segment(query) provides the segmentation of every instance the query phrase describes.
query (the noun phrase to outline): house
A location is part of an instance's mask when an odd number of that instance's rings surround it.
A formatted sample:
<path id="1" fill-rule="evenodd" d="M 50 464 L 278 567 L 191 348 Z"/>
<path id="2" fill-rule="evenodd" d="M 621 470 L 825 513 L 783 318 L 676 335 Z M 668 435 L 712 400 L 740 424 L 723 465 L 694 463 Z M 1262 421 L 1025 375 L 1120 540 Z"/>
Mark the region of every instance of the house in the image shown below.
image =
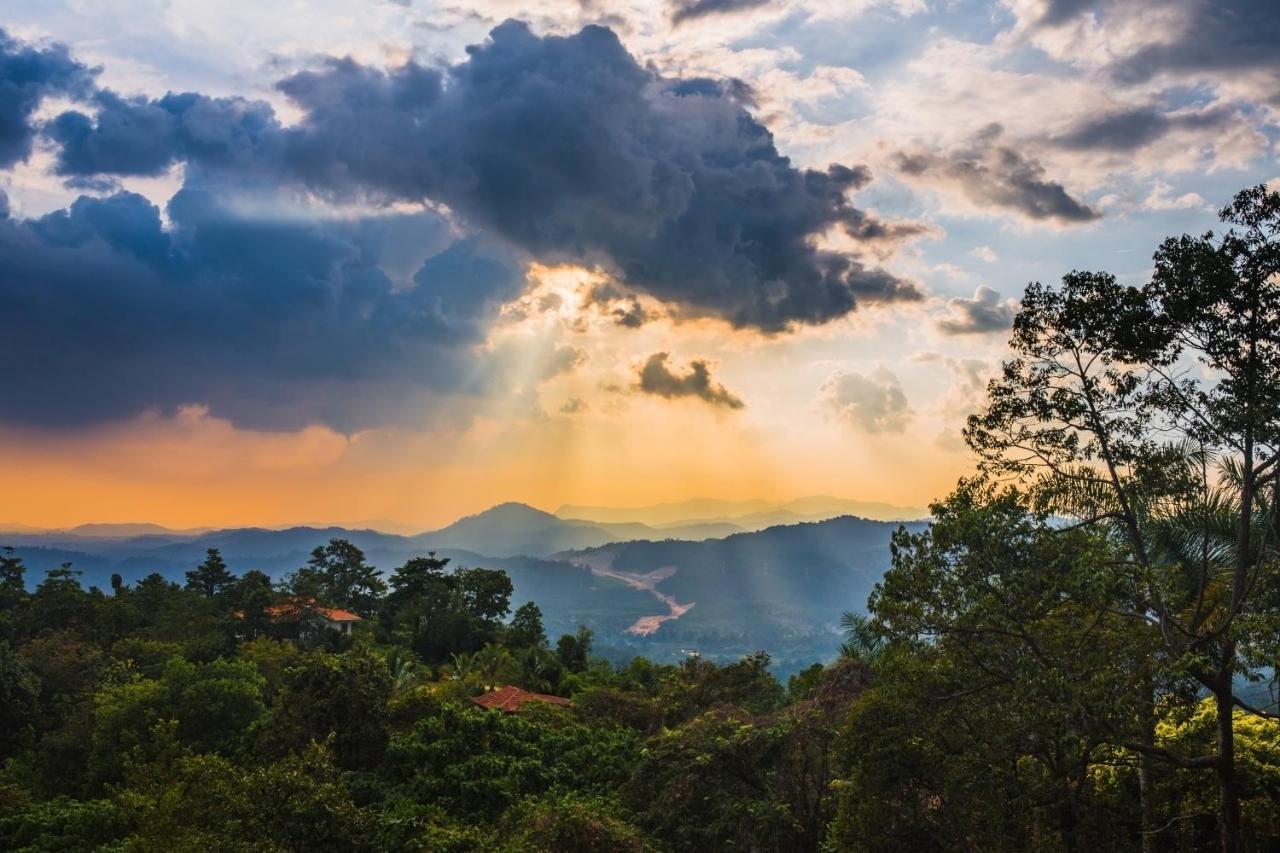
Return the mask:
<path id="1" fill-rule="evenodd" d="M 523 705 L 530 702 L 540 702 L 560 706 L 571 706 L 572 702 L 567 699 L 552 695 L 530 692 L 514 686 L 506 686 L 493 689 L 478 697 L 473 697 L 471 701 L 481 707 L 489 709 L 499 709 L 508 713 L 515 713 L 520 711 Z"/>
<path id="2" fill-rule="evenodd" d="M 347 610 L 320 606 L 310 597 L 295 597 L 267 607 L 263 611 L 272 622 L 281 625 L 298 625 L 300 630 L 309 633 L 319 629 L 331 630 L 345 636 L 350 635 L 354 624 L 363 620 L 360 616 Z M 244 619 L 242 610 L 235 613 L 237 619 Z"/>

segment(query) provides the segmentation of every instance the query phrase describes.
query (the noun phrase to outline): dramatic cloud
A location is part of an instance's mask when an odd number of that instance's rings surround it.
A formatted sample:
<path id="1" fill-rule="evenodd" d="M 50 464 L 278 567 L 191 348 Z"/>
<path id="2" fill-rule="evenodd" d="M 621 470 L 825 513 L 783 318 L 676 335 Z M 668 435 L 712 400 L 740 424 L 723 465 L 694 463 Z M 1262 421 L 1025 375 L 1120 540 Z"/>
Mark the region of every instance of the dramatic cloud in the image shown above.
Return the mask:
<path id="1" fill-rule="evenodd" d="M 833 373 L 818 391 L 818 403 L 833 417 L 858 431 L 869 433 L 900 433 L 905 429 L 913 414 L 903 389 L 897 377 L 889 371 L 881 369 L 869 375 L 840 370 Z"/>
<path id="2" fill-rule="evenodd" d="M 691 311 L 776 333 L 796 323 L 824 323 L 853 311 L 859 303 L 920 299 L 917 287 L 881 269 L 868 269 L 851 255 L 817 249 L 813 239 L 834 229 L 880 248 L 921 233 L 917 225 L 881 222 L 851 205 L 848 196 L 870 180 L 865 167 L 800 170 L 777 151 L 769 131 L 747 111 L 745 87 L 703 79 L 668 79 L 636 61 L 608 28 L 588 27 L 572 37 L 537 37 L 522 23 L 510 21 L 494 29 L 487 42 L 468 48 L 469 59 L 440 72 L 412 63 L 384 72 L 344 58 L 286 78 L 278 86 L 304 114 L 294 126 L 282 127 L 263 104 L 187 94 L 143 102 L 100 93 L 95 117 L 73 112 L 59 117 L 49 131 L 60 144 L 59 169 L 67 175 L 153 174 L 180 160 L 194 166 L 202 186 L 254 182 L 262 172 L 333 198 L 444 203 L 472 227 L 500 236 L 545 262 L 570 261 L 604 266 L 628 287 Z"/>
<path id="3" fill-rule="evenodd" d="M 284 222 L 248 219 L 224 209 L 208 194 L 189 189 L 179 192 L 166 208 L 172 227 L 163 229 L 159 210 L 141 196 L 124 193 L 101 199 L 83 197 L 68 209 L 31 221 L 0 220 L 0 310 L 7 323 L 0 341 L 2 420 L 36 426 L 71 427 L 197 403 L 244 426 L 287 430 L 318 421 L 348 431 L 407 417 L 422 418 L 422 398 L 431 393 L 478 392 L 486 379 L 472 355 L 497 307 L 523 287 L 523 274 L 503 256 L 468 240 L 449 245 L 447 225 L 433 214 L 315 222 Z M 448 245 L 420 266 L 410 289 L 396 290 L 378 263 L 392 225 L 412 224 L 421 242 Z"/>
<path id="4" fill-rule="evenodd" d="M 1101 214 L 1069 194 L 1062 184 L 1046 178 L 1045 171 L 1039 162 L 1000 142 L 1003 130 L 997 123 L 984 128 L 968 145 L 949 151 L 899 151 L 894 156 L 895 165 L 902 174 L 925 183 L 954 186 L 974 205 L 1011 210 L 1031 220 L 1057 222 L 1066 224 L 1087 222 L 1098 218 Z"/>
<path id="5" fill-rule="evenodd" d="M 1162 112 L 1153 107 L 1133 108 L 1089 119 L 1053 140 L 1058 146 L 1070 150 L 1097 150 L 1117 152 L 1135 151 L 1177 130 L 1211 130 L 1224 128 L 1239 119 L 1235 110 L 1221 106 L 1207 109 L 1180 113 Z"/>
<path id="6" fill-rule="evenodd" d="M 584 306 L 590 305 L 609 315 L 618 326 L 634 329 L 639 328 L 661 315 L 645 308 L 634 294 L 627 294 L 611 283 L 603 283 L 593 287 L 585 294 Z"/>
<path id="7" fill-rule="evenodd" d="M 56 95 L 75 95 L 87 91 L 91 85 L 93 72 L 71 58 L 65 47 L 57 45 L 42 48 L 21 44 L 0 28 L 0 169 L 25 160 L 30 155 L 35 135 L 31 120 L 44 98 Z"/>
<path id="8" fill-rule="evenodd" d="M 101 174 L 124 175 L 155 175 L 163 173 L 175 162 L 184 159 L 226 174 L 248 171 L 255 163 L 272 157 L 271 146 L 279 143 L 280 128 L 269 105 L 235 98 L 210 98 L 193 93 L 169 94 L 155 101 L 142 98 L 124 98 L 107 90 L 94 94 L 95 118 L 73 110 L 57 117 L 46 130 L 59 145 L 57 170 L 62 175 L 85 176 Z"/>
<path id="9" fill-rule="evenodd" d="M 695 397 L 715 406 L 735 410 L 744 408 L 744 402 L 720 384 L 713 382 L 709 365 L 705 360 L 692 360 L 686 373 L 680 374 L 668 367 L 669 355 L 666 351 L 652 354 L 640 369 L 638 388 L 644 393 L 670 398 Z"/>
<path id="10" fill-rule="evenodd" d="M 972 299 L 957 297 L 947 301 L 949 315 L 938 322 L 939 329 L 946 334 L 952 335 L 997 333 L 1007 331 L 1011 328 L 1018 304 L 1013 300 L 1001 300 L 999 292 L 985 286 L 979 286 Z"/>
<path id="11" fill-rule="evenodd" d="M 1183 21 L 1170 38 L 1148 45 L 1116 61 L 1113 66 L 1116 77 L 1126 83 L 1143 83 L 1160 73 L 1235 72 L 1256 69 L 1280 70 L 1280 7 L 1272 0 L 1178 0 L 1173 5 L 1182 9 Z"/>
<path id="12" fill-rule="evenodd" d="M 1275 47 L 1280 38 L 1280 7 L 1272 0 L 1043 0 L 1038 4 L 1021 0 L 1005 0 L 1019 12 L 1024 26 L 1034 34 L 1054 35 L 1056 31 L 1070 30 L 1069 38 L 1046 42 L 1054 53 L 1070 60 L 1102 58 L 1102 63 L 1116 81 L 1129 85 L 1144 83 L 1161 74 L 1180 76 L 1221 76 L 1258 71 L 1280 72 L 1280 54 Z"/>
<path id="13" fill-rule="evenodd" d="M 671 19 L 674 24 L 679 24 L 688 20 L 715 14 L 736 12 L 766 5 L 771 0 L 675 0 L 671 7 Z"/>

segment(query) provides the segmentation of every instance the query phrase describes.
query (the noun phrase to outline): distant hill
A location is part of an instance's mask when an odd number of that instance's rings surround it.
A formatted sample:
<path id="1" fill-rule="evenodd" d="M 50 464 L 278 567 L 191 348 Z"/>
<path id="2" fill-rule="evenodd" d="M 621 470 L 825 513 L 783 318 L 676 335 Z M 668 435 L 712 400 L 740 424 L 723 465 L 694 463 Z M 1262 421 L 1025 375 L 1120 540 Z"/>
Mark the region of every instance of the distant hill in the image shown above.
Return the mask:
<path id="1" fill-rule="evenodd" d="M 167 532 L 124 538 L 91 538 L 72 532 L 3 534 L 0 545 L 14 545 L 29 567 L 28 583 L 37 584 L 46 570 L 68 562 L 83 573 L 83 583 L 106 589 L 114 572 L 130 584 L 153 571 L 176 581 L 203 559 L 207 548 L 218 548 L 234 573 L 259 568 L 277 579 L 303 565 L 312 549 L 332 538 L 346 538 L 362 549 L 373 564 L 387 573 L 411 557 L 434 551 L 460 565 L 502 568 L 511 575 L 515 589 L 513 607 L 532 599 L 543 609 L 548 630 L 555 634 L 586 624 L 596 630 L 601 649 L 619 657 L 639 653 L 670 661 L 692 648 L 719 659 L 767 649 L 789 669 L 833 653 L 838 644 L 836 623 L 843 610 L 862 610 L 870 591 L 889 564 L 888 540 L 899 524 L 847 516 L 693 541 L 672 538 L 674 531 L 636 523 L 603 523 L 566 519 L 520 504 L 503 504 L 433 532 L 411 536 L 338 527 L 244 528 L 211 531 L 190 537 Z M 722 528 L 707 524 L 697 532 Z"/>
<path id="2" fill-rule="evenodd" d="M 846 515 L 881 521 L 917 520 L 926 517 L 928 513 L 924 508 L 897 506 L 885 503 L 853 500 L 822 496 L 812 496 L 779 503 L 760 500 L 728 501 L 712 499 L 698 499 L 636 507 L 612 507 L 565 504 L 556 511 L 558 517 L 582 519 L 603 523 L 630 521 L 661 528 L 676 525 L 729 523 L 752 531 L 775 525 L 820 520 Z"/>

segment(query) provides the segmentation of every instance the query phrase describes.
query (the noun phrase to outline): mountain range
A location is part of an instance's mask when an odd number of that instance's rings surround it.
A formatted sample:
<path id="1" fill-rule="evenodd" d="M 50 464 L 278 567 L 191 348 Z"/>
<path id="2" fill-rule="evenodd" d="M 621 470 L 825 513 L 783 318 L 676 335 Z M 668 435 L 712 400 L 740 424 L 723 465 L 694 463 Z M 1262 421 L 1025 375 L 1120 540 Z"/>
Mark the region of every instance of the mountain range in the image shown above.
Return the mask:
<path id="1" fill-rule="evenodd" d="M 88 525 L 61 531 L 17 531 L 0 534 L 0 545 L 13 546 L 29 568 L 28 582 L 37 584 L 44 571 L 69 561 L 87 584 L 106 588 L 115 572 L 128 584 L 154 572 L 177 581 L 204 558 L 206 549 L 216 547 L 234 572 L 259 569 L 278 579 L 304 564 L 311 550 L 331 538 L 345 538 L 361 548 L 373 564 L 388 573 L 410 557 L 433 551 L 461 565 L 503 568 L 513 578 L 513 607 L 531 599 L 539 604 L 552 635 L 586 624 L 595 630 L 600 651 L 623 658 L 640 652 L 657 659 L 673 659 L 693 649 L 714 657 L 731 657 L 763 649 L 796 666 L 831 654 L 838 645 L 837 622 L 842 611 L 863 609 L 868 594 L 889 564 L 888 540 L 899 523 L 849 516 L 794 523 L 795 518 L 833 508 L 816 498 L 813 503 L 762 510 L 758 502 L 697 502 L 641 508 L 642 523 L 587 507 L 565 507 L 556 515 L 517 503 L 502 504 L 435 531 L 413 535 L 337 527 L 246 528 L 174 531 L 154 525 Z M 794 522 L 757 529 L 743 528 L 777 516 Z M 677 508 L 693 513 L 709 512 L 704 521 L 679 520 Z M 582 511 L 597 519 L 563 518 Z"/>

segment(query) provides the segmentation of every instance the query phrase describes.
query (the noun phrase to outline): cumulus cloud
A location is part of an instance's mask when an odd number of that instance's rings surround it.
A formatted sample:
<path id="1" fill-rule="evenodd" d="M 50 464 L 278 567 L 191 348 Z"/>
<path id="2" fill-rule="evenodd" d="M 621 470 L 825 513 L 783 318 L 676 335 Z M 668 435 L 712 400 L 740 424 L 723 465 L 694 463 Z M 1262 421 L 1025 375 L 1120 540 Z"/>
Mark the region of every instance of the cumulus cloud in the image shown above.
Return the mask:
<path id="1" fill-rule="evenodd" d="M 887 370 L 879 369 L 868 375 L 842 370 L 834 372 L 820 388 L 818 394 L 819 405 L 832 417 L 860 432 L 875 433 L 902 433 L 914 415 L 898 378 Z"/>
<path id="2" fill-rule="evenodd" d="M 694 397 L 714 406 L 734 410 L 743 409 L 745 405 L 742 400 L 722 385 L 713 381 L 709 364 L 706 360 L 696 359 L 689 363 L 687 371 L 682 373 L 669 367 L 669 352 L 659 352 L 651 355 L 639 370 L 638 388 L 641 392 L 670 399 L 675 398 Z"/>
<path id="3" fill-rule="evenodd" d="M 60 95 L 73 96 L 87 92 L 91 88 L 94 71 L 74 60 L 64 46 L 56 45 L 41 47 L 20 43 L 0 27 L 0 168 L 5 168 L 26 160 L 31 153 L 36 132 L 32 119 L 44 98 Z"/>
<path id="4" fill-rule="evenodd" d="M 974 248 L 970 250 L 970 254 L 974 257 L 986 263 L 995 263 L 998 259 L 998 254 L 989 246 L 983 245 Z"/>
<path id="5" fill-rule="evenodd" d="M 1095 220 L 1102 214 L 1070 195 L 1062 184 L 1047 178 L 1044 167 L 1036 160 L 1001 142 L 1003 128 L 993 123 L 980 131 L 968 144 L 945 151 L 929 150 L 897 151 L 893 158 L 896 168 L 904 175 L 926 184 L 954 187 L 975 205 L 1010 210 L 1030 220 L 1075 224 Z"/>
<path id="6" fill-rule="evenodd" d="M 1017 310 L 1017 302 L 1013 300 L 1002 300 L 998 292 L 986 286 L 979 286 L 972 298 L 955 297 L 947 301 L 948 315 L 938 321 L 938 327 L 943 333 L 951 335 L 1000 333 L 1010 329 Z"/>
<path id="7" fill-rule="evenodd" d="M 672 23 L 677 25 L 688 20 L 704 17 L 709 15 L 731 13 L 747 10 L 768 4 L 771 0 L 673 0 L 670 13 Z"/>
<path id="8" fill-rule="evenodd" d="M 524 23 L 509 21 L 492 30 L 488 41 L 468 48 L 468 59 L 441 71 L 411 63 L 387 71 L 336 58 L 280 81 L 278 87 L 303 114 L 296 124 L 284 128 L 263 104 L 187 93 L 146 102 L 102 94 L 94 118 L 72 111 L 51 124 L 63 174 L 152 174 L 175 162 L 186 162 L 202 181 L 244 181 L 264 172 L 332 198 L 444 203 L 471 226 L 503 238 L 542 261 L 600 264 L 633 289 L 695 313 L 723 317 L 736 326 L 779 332 L 795 324 L 820 324 L 853 312 L 859 303 L 918 300 L 918 287 L 882 269 L 865 267 L 853 254 L 816 249 L 813 239 L 836 229 L 866 244 L 893 244 L 920 233 L 916 225 L 884 222 L 853 206 L 848 197 L 870 179 L 865 167 L 797 168 L 777 151 L 769 131 L 747 111 L 748 90 L 735 82 L 664 77 L 629 54 L 610 29 L 591 25 L 575 35 L 538 37 Z"/>
<path id="9" fill-rule="evenodd" d="M 1201 195 L 1195 192 L 1188 192 L 1176 196 L 1172 185 L 1163 181 L 1157 181 L 1144 201 L 1143 206 L 1151 210 L 1201 210 L 1212 213 L 1213 208 Z"/>

